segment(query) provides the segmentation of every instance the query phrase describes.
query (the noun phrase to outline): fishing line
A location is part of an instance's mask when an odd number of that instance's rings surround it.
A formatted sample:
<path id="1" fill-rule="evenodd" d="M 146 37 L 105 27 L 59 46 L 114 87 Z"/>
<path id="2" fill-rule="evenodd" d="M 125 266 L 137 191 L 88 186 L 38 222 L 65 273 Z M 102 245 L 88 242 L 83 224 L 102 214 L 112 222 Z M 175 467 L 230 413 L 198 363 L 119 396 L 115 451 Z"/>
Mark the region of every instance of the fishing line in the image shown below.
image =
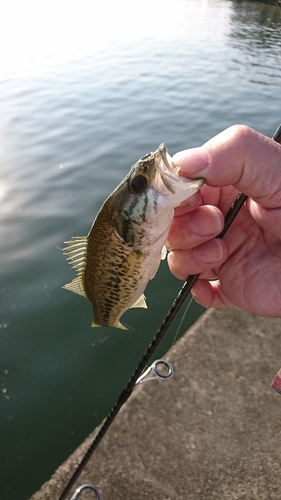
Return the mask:
<path id="1" fill-rule="evenodd" d="M 148 402 L 149 396 L 152 390 L 152 384 L 148 384 L 145 389 L 145 391 L 141 399 L 141 402 L 138 400 L 139 405 L 131 422 L 129 431 L 126 435 L 126 443 L 129 443 L 132 434 L 141 414 L 145 415 L 146 411 L 146 407 Z M 167 376 L 157 380 L 157 378 L 155 375 L 151 377 L 147 378 L 147 375 L 142 382 L 138 381 L 146 374 L 145 370 L 135 383 L 135 388 L 139 385 L 141 385 L 147 381 L 152 381 L 155 383 L 163 382 L 163 378 L 169 379 L 173 374 L 173 369 L 171 365 L 164 360 L 160 360 L 163 364 L 167 363 L 169 372 Z M 191 297 L 180 320 L 180 322 L 177 328 L 176 332 L 170 345 L 170 349 L 172 348 L 176 341 L 185 318 L 188 311 L 194 299 Z M 122 463 L 122 454 L 126 453 L 126 444 L 122 449 L 119 459 L 120 459 Z M 150 370 L 150 376 L 152 371 L 154 370 Z M 149 368 L 146 370 L 149 371 Z"/>
<path id="2" fill-rule="evenodd" d="M 193 301 L 194 300 L 192 296 L 191 297 L 189 303 L 188 303 L 186 308 L 182 316 L 179 324 L 177 329 L 172 343 L 170 347 L 171 349 L 175 343 L 177 339 L 179 332 L 184 320 L 187 313 L 190 308 Z"/>
<path id="3" fill-rule="evenodd" d="M 106 418 L 100 429 L 87 450 L 61 494 L 58 500 L 64 500 L 86 465 L 123 405 L 128 399 L 132 393 L 137 379 L 141 376 L 154 352 L 161 341 L 163 337 L 185 300 L 198 278 L 200 274 L 190 275 L 182 287 L 154 337 L 148 347 L 142 358 L 125 387 L 122 391 L 112 409 Z M 217 237 L 222 239 L 247 199 L 247 196 L 240 192 L 225 217 L 224 229 Z M 273 140 L 281 144 L 281 123 L 273 136 Z"/>
<path id="4" fill-rule="evenodd" d="M 141 403 L 131 423 L 130 427 L 129 432 L 126 436 L 126 441 L 129 442 L 135 426 L 139 418 L 141 412 L 145 414 L 145 407 L 146 407 L 150 392 L 151 392 L 153 384 L 149 384 L 142 398 Z M 191 297 L 188 303 L 182 316 L 173 339 L 170 345 L 170 349 L 172 348 L 176 341 L 180 331 L 182 325 L 188 311 L 194 299 Z M 144 377 L 144 381 L 148 380 L 152 380 L 156 383 L 158 383 L 156 376 L 146 379 Z M 135 387 L 140 384 L 139 380 L 145 373 L 144 371 L 136 382 Z M 170 374 L 166 377 L 169 378 L 173 375 L 171 372 L 167 372 Z M 160 360 L 163 364 L 168 363 L 164 360 Z M 169 370 L 173 371 L 173 367 L 172 369 L 171 364 Z M 125 446 L 122 451 L 124 454 L 125 450 Z M 147 372 L 150 369 L 148 368 Z M 145 382 L 141 382 L 142 384 Z"/>

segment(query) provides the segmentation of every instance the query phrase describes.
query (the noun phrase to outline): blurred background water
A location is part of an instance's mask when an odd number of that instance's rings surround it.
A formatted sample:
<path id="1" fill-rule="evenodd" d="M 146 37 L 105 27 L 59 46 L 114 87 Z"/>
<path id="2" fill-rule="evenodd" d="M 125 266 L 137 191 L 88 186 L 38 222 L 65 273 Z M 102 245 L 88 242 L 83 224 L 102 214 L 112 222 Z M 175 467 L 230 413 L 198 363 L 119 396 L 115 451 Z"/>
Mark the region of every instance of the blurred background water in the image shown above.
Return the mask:
<path id="1" fill-rule="evenodd" d="M 63 241 L 75 235 L 86 235 L 101 204 L 137 159 L 166 141 L 170 153 L 199 145 L 233 123 L 245 123 L 270 137 L 281 120 L 280 97 L 281 83 L 281 8 L 252 1 L 203 0 L 81 1 L 17 2 L 13 0 L 0 8 L 0 243 L 1 256 L 0 279 L 0 436 L 1 448 L 0 495 L 2 500 L 20 500 L 29 498 L 109 411 L 154 334 L 181 285 L 169 272 L 165 263 L 146 291 L 149 309 L 128 311 L 124 320 L 136 330 L 127 332 L 108 328 L 91 329 L 92 314 L 91 305 L 84 299 L 60 288 L 75 276 L 62 253 Z M 204 310 L 192 303 L 178 335 L 182 334 Z M 155 355 L 161 355 L 173 344 L 179 318 Z"/>

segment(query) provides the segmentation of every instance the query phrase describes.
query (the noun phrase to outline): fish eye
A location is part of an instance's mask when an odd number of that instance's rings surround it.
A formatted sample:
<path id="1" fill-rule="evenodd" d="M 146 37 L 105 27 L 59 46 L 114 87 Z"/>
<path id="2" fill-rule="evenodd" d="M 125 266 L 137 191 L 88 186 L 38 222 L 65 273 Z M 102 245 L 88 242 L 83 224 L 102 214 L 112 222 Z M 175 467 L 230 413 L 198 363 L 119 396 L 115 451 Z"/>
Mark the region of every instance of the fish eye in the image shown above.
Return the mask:
<path id="1" fill-rule="evenodd" d="M 147 178 L 145 176 L 141 175 L 138 175 L 132 179 L 131 182 L 130 186 L 133 193 L 138 194 L 143 192 L 147 188 L 148 182 Z"/>

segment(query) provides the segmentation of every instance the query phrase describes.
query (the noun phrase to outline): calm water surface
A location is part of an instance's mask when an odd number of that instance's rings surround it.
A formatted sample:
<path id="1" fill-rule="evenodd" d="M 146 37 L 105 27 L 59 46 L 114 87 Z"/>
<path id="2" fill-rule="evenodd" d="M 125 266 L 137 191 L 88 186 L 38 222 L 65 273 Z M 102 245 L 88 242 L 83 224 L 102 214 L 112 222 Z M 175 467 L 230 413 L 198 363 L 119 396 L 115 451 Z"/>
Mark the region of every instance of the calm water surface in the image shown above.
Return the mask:
<path id="1" fill-rule="evenodd" d="M 20 500 L 29 498 L 109 411 L 153 335 L 180 287 L 181 283 L 171 276 L 165 263 L 146 291 L 149 310 L 134 310 L 126 313 L 125 321 L 134 327 L 134 333 L 107 328 L 91 329 L 92 313 L 90 304 L 83 298 L 61 289 L 74 275 L 62 253 L 63 241 L 75 235 L 86 235 L 102 202 L 138 158 L 165 142 L 172 154 L 181 149 L 199 145 L 226 127 L 241 121 L 270 136 L 281 120 L 280 96 L 281 84 L 281 9 L 258 2 L 211 0 L 183 0 L 130 2 L 121 0 L 117 2 L 104 1 L 102 6 L 84 0 L 70 5 L 66 2 L 23 2 L 14 10 L 12 1 L 1 21 L 0 47 L 0 162 L 0 242 L 1 256 L 0 279 L 0 378 L 1 500 Z M 202 313 L 202 309 L 192 305 L 181 327 L 180 334 Z M 163 342 L 157 356 L 164 353 L 173 344 L 179 318 Z"/>

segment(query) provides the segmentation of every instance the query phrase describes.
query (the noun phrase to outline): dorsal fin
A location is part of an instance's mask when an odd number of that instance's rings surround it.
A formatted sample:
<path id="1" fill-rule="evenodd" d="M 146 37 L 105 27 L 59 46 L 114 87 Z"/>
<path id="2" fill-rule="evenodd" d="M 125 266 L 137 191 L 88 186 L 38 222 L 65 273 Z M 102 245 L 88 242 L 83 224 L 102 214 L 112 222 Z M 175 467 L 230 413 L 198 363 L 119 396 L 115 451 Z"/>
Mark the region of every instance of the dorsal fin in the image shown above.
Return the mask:
<path id="1" fill-rule="evenodd" d="M 76 270 L 77 277 L 72 280 L 71 283 L 66 284 L 63 288 L 67 289 L 73 292 L 86 297 L 84 286 L 84 273 L 86 262 L 87 253 L 88 237 L 83 237 L 79 236 L 77 237 L 73 237 L 70 241 L 66 241 L 67 246 L 63 250 L 65 255 L 69 255 L 67 259 L 72 267 Z"/>
<path id="2" fill-rule="evenodd" d="M 81 276 L 78 276 L 75 278 L 69 283 L 63 286 L 62 288 L 66 289 L 83 296 L 87 298 L 84 288 L 84 284 L 83 280 Z"/>

